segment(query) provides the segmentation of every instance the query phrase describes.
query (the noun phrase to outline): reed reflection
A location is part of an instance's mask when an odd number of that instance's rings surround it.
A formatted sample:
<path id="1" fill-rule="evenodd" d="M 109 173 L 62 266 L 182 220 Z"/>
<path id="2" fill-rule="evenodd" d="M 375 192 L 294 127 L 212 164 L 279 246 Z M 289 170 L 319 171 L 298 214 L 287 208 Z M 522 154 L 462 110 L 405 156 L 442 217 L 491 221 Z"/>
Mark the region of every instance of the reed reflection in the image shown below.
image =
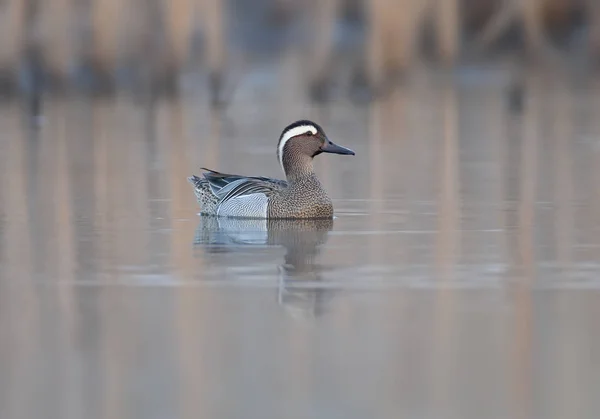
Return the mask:
<path id="1" fill-rule="evenodd" d="M 230 252 L 250 247 L 281 246 L 285 248 L 283 262 L 279 267 L 278 303 L 293 311 L 317 316 L 322 313 L 331 292 L 324 289 L 319 284 L 324 267 L 316 262 L 321 246 L 326 243 L 329 231 L 333 229 L 333 219 L 293 220 L 275 219 L 271 220 L 201 217 L 194 241 L 195 246 L 202 246 L 207 254 Z"/>

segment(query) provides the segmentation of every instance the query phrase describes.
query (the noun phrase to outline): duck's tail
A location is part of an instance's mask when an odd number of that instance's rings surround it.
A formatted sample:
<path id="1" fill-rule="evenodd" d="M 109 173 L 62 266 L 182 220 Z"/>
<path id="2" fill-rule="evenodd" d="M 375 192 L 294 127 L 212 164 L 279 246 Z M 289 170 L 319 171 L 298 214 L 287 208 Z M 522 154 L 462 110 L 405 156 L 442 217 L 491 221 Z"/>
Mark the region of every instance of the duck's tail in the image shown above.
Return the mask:
<path id="1" fill-rule="evenodd" d="M 215 214 L 217 205 L 217 201 L 216 197 L 212 193 L 207 179 L 194 175 L 191 176 L 186 179 L 193 185 L 194 189 L 194 193 L 201 208 L 201 213 L 210 215 Z"/>
<path id="2" fill-rule="evenodd" d="M 199 177 L 195 175 L 193 175 L 187 178 L 187 179 L 195 188 L 196 189 L 201 189 L 206 180 Z"/>

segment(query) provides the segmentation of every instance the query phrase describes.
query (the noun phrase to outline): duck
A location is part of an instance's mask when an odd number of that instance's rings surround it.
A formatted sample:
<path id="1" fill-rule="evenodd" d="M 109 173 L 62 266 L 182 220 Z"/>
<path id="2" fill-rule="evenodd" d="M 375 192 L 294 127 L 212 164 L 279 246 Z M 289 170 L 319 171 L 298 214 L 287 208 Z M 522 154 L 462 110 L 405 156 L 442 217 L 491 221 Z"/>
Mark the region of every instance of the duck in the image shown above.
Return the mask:
<path id="1" fill-rule="evenodd" d="M 279 137 L 276 153 L 280 165 L 285 175 L 286 180 L 257 176 L 246 176 L 222 173 L 202 167 L 202 177 L 194 175 L 187 178 L 192 185 L 200 208 L 200 215 L 237 218 L 268 219 L 332 219 L 334 211 L 332 202 L 319 180 L 314 170 L 313 160 L 318 154 L 327 153 L 343 155 L 356 155 L 353 150 L 336 144 L 329 140 L 321 126 L 311 120 L 298 120 L 285 127 Z"/>

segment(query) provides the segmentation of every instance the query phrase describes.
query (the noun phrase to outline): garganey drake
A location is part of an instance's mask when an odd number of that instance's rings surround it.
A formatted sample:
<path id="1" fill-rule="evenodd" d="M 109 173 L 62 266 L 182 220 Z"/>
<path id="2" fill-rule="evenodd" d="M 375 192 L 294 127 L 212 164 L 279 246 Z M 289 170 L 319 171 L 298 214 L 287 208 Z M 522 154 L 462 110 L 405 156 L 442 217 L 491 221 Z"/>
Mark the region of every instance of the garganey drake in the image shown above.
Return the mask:
<path id="1" fill-rule="evenodd" d="M 201 214 L 227 217 L 273 219 L 286 219 L 333 218 L 333 204 L 319 181 L 313 169 L 313 158 L 322 153 L 332 153 L 346 155 L 355 155 L 354 151 L 331 142 L 318 124 L 307 120 L 299 120 L 287 126 L 280 136 L 277 148 L 277 157 L 288 181 L 263 177 L 250 177 L 221 173 L 204 168 L 203 177 L 192 176 L 187 179 L 194 187 L 194 191 L 201 208 Z"/>

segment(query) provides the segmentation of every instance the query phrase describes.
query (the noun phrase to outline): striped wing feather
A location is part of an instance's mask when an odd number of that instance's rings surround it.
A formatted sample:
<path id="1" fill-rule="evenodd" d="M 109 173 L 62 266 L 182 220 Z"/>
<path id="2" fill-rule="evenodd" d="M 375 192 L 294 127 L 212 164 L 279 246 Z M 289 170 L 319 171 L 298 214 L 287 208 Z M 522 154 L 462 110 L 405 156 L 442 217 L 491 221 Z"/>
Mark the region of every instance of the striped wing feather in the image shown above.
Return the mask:
<path id="1" fill-rule="evenodd" d="M 264 177 L 247 177 L 216 172 L 208 169 L 202 168 L 208 171 L 202 174 L 208 182 L 212 192 L 219 200 L 221 204 L 231 199 L 257 193 L 262 193 L 268 196 L 274 191 L 288 186 L 286 181 Z"/>

